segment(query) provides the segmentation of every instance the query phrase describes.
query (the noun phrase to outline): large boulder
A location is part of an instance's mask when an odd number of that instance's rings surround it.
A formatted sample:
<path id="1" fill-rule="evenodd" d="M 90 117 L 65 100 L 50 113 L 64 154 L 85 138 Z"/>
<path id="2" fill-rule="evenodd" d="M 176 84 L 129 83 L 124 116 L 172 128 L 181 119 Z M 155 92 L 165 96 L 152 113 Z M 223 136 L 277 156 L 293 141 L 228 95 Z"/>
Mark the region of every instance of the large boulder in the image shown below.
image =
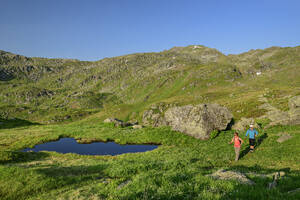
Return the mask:
<path id="1" fill-rule="evenodd" d="M 225 130 L 231 121 L 233 117 L 231 113 L 228 109 L 217 104 L 200 104 L 195 106 L 190 105 L 179 107 L 173 107 L 168 109 L 164 114 L 164 118 L 167 124 L 172 127 L 173 130 L 179 131 L 186 134 L 194 137 L 198 139 L 209 139 L 211 132 L 215 130 Z"/>

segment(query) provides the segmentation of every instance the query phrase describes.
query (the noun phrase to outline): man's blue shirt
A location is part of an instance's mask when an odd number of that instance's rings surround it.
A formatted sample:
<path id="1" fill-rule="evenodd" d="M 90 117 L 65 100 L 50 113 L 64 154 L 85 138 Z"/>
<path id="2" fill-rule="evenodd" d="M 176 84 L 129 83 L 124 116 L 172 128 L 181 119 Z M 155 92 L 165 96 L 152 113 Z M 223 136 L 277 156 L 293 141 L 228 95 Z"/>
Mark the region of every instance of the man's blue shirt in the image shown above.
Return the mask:
<path id="1" fill-rule="evenodd" d="M 248 129 L 246 133 L 246 136 L 250 135 L 249 136 L 250 139 L 255 139 L 255 135 L 254 137 L 255 134 L 257 137 L 258 133 L 254 128 L 253 130 L 249 129 Z"/>

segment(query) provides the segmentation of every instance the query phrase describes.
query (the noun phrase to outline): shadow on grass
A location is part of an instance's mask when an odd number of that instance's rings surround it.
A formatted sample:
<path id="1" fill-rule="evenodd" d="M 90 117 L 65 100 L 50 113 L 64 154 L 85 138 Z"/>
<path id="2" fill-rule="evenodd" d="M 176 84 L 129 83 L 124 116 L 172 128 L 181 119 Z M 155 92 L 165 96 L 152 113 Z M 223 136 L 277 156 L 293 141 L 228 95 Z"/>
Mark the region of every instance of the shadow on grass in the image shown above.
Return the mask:
<path id="1" fill-rule="evenodd" d="M 63 185 L 70 184 L 67 179 L 76 181 L 85 181 L 93 179 L 109 178 L 102 172 L 107 168 L 106 164 L 97 164 L 99 165 L 83 166 L 85 165 L 73 166 L 64 167 L 62 166 L 53 166 L 53 165 L 46 168 L 42 168 L 36 169 L 37 172 L 49 177 L 50 178 L 52 178 L 60 180 L 65 180 L 66 182 L 61 184 Z"/>
<path id="2" fill-rule="evenodd" d="M 44 152 L 27 152 L 9 151 L 0 151 L 0 164 L 17 163 L 24 162 L 28 162 L 38 160 L 42 160 L 48 157 L 50 155 Z"/>
<path id="3" fill-rule="evenodd" d="M 0 118 L 0 129 L 7 129 L 21 127 L 29 126 L 34 125 L 42 125 L 38 123 L 35 123 L 25 120 L 17 118 L 11 119 L 4 119 Z"/>
<path id="4" fill-rule="evenodd" d="M 258 138 L 256 142 L 255 149 L 261 145 L 264 140 L 268 137 L 267 133 L 265 132 L 264 134 L 259 137 Z M 244 156 L 248 154 L 250 150 L 250 146 L 249 145 L 242 151 L 241 151 L 239 159 L 243 158 Z"/>
<path id="5" fill-rule="evenodd" d="M 81 187 L 86 185 L 90 181 L 97 180 L 97 184 L 106 181 L 107 176 L 105 175 L 103 171 L 107 166 L 103 164 L 88 166 L 81 165 L 77 166 L 67 166 L 51 165 L 47 164 L 39 167 L 31 168 L 18 168 L 18 172 L 16 177 L 11 177 L 16 183 L 20 181 L 27 184 L 20 186 L 17 185 L 12 187 L 16 190 L 13 192 L 8 190 L 5 194 L 0 187 L 0 199 L 27 199 L 28 197 L 36 199 L 43 199 L 46 197 L 37 197 L 37 195 L 41 195 L 45 194 L 47 196 L 50 192 L 55 190 L 59 190 L 63 188 L 67 191 Z M 50 199 L 54 198 L 50 194 Z"/>

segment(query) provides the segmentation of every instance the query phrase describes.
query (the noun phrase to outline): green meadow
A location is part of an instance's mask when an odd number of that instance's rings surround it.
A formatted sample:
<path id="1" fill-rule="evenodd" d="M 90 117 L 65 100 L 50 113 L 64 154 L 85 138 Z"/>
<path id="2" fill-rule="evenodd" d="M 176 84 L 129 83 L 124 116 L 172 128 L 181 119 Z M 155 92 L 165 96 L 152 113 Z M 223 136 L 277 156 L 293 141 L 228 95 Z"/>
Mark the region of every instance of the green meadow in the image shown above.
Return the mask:
<path id="1" fill-rule="evenodd" d="M 273 47 L 261 50 L 259 49 L 236 55 L 225 55 L 215 49 L 199 45 L 184 47 L 177 47 L 157 53 L 140 53 L 104 59 L 92 62 L 66 59 L 31 58 L 0 51 L 0 199 L 108 199 L 112 200 L 153 199 L 300 199 L 300 191 L 290 192 L 300 188 L 300 125 L 270 125 L 270 109 L 279 113 L 289 111 L 289 100 L 300 94 L 300 47 Z M 235 162 L 233 145 L 227 144 L 233 136 L 233 130 L 214 132 L 209 140 L 202 141 L 172 130 L 168 127 L 147 127 L 140 129 L 114 127 L 114 124 L 106 124 L 102 121 L 110 116 L 128 122 L 133 120 L 143 124 L 143 113 L 154 105 L 162 104 L 171 105 L 193 105 L 205 103 L 216 103 L 226 107 L 232 112 L 234 122 L 238 122 L 242 117 L 255 119 L 260 128 L 255 153 L 249 153 L 248 142 L 244 132 L 239 133 L 246 143 L 242 146 L 240 160 Z M 159 144 L 158 149 L 141 153 L 130 153 L 114 156 L 95 156 L 72 154 L 62 154 L 55 152 L 21 152 L 22 149 L 66 137 L 71 137 L 82 143 L 113 141 L 120 144 Z M 256 184 L 246 185 L 234 180 L 218 180 L 207 176 L 221 169 L 240 172 Z M 286 174 L 279 179 L 276 187 L 268 189 L 273 176 L 263 176 L 281 171 Z M 276 142 L 282 132 L 290 134 L 292 138 L 281 143 Z"/>
<path id="2" fill-rule="evenodd" d="M 171 130 L 167 127 L 155 128 L 147 127 L 142 129 L 122 128 L 116 128 L 111 124 L 104 124 L 91 117 L 89 121 L 84 120 L 67 124 L 53 125 L 38 125 L 15 120 L 6 121 L 7 126 L 0 129 L 0 199 L 300 199 L 299 193 L 287 193 L 300 187 L 300 126 L 277 126 L 266 129 L 259 129 L 258 142 L 254 153 L 248 153 L 248 143 L 243 133 L 241 137 L 247 142 L 242 146 L 240 160 L 235 163 L 233 146 L 228 144 L 234 134 L 231 130 L 223 131 L 206 141 L 202 141 Z M 82 142 L 101 141 L 114 141 L 120 144 L 134 143 L 139 144 L 155 143 L 160 145 L 156 150 L 140 153 L 130 153 L 114 156 L 93 156 L 73 154 L 62 154 L 54 152 L 19 152 L 26 147 L 32 147 L 37 144 L 53 141 L 65 137 L 72 137 Z M 246 173 L 248 178 L 256 183 L 254 185 L 245 185 L 233 180 L 217 180 L 206 176 L 220 169 L 226 169 Z M 276 188 L 268 189 L 268 183 L 273 180 L 269 177 L 256 177 L 250 173 L 267 174 L 283 170 L 287 174 L 280 179 Z M 294 139 L 280 143 L 276 142 L 279 132 L 288 132 Z"/>

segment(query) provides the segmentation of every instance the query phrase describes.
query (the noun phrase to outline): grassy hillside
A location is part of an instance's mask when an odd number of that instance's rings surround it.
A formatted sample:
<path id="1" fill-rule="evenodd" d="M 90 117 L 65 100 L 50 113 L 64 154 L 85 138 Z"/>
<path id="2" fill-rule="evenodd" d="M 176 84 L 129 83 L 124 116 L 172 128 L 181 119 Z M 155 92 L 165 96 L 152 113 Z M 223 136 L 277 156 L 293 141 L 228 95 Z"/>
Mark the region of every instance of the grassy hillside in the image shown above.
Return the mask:
<path id="1" fill-rule="evenodd" d="M 29 58 L 4 52 L 0 53 L 0 73 L 2 78 L 0 82 L 0 105 L 2 118 L 15 117 L 43 123 L 53 123 L 63 121 L 72 121 L 94 113 L 105 112 L 107 116 L 113 114 L 124 119 L 135 118 L 139 119 L 145 109 L 154 103 L 162 102 L 184 104 L 194 104 L 206 102 L 215 102 L 229 107 L 237 119 L 242 116 L 257 117 L 263 114 L 264 110 L 256 109 L 259 104 L 258 97 L 262 95 L 267 97 L 271 103 L 281 109 L 286 109 L 289 96 L 299 95 L 300 81 L 299 67 L 300 63 L 300 46 L 284 48 L 274 47 L 263 50 L 252 50 L 243 54 L 226 56 L 216 50 L 198 45 L 185 47 L 177 47 L 158 53 L 143 53 L 103 59 L 95 62 L 87 62 L 75 60 L 61 59 Z M 119 109 L 123 114 L 112 113 Z M 255 75 L 258 71 L 262 75 Z"/>
<path id="2" fill-rule="evenodd" d="M 103 59 L 95 62 L 61 59 L 31 58 L 0 51 L 0 199 L 230 199 L 300 199 L 300 191 L 290 192 L 300 188 L 300 125 L 268 126 L 269 120 L 261 118 L 268 110 L 260 105 L 266 104 L 287 112 L 289 99 L 300 94 L 300 46 L 287 48 L 273 47 L 262 50 L 254 50 L 238 55 L 224 55 L 217 50 L 198 45 L 184 47 L 177 47 L 158 53 L 143 53 Z M 205 103 L 217 103 L 228 107 L 234 116 L 234 120 L 238 120 L 242 117 L 254 117 L 260 125 L 255 153 L 249 153 L 247 138 L 241 134 L 246 143 L 242 147 L 240 161 L 234 162 L 234 147 L 228 144 L 234 132 L 230 130 L 220 132 L 217 136 L 206 141 L 202 141 L 172 130 L 168 127 L 135 129 L 130 127 L 118 128 L 101 122 L 107 117 L 117 117 L 123 120 L 141 120 L 144 111 L 153 105 L 159 103 L 183 105 Z M 126 154 L 115 156 L 86 156 L 75 154 L 63 154 L 52 152 L 20 152 L 21 149 L 64 137 L 72 137 L 82 142 L 101 141 L 114 141 L 121 144 L 132 143 L 141 144 L 150 143 L 161 144 L 157 149 L 143 153 Z M 221 169 L 242 172 L 255 185 L 246 185 L 234 180 L 216 180 L 207 176 Z M 272 173 L 281 171 L 286 175 L 280 178 L 276 187 L 268 190 L 268 185 L 272 180 Z M 281 143 L 276 142 L 282 132 L 290 134 L 292 138 Z"/>

